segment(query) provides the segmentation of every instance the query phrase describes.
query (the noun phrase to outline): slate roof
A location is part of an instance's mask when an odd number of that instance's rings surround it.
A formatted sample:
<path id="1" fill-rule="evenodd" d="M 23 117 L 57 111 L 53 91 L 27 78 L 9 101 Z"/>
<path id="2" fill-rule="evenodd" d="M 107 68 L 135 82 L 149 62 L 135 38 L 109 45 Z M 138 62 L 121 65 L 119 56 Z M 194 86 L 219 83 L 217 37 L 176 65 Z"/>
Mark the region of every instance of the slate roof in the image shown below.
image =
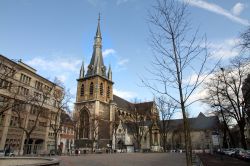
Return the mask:
<path id="1" fill-rule="evenodd" d="M 62 124 L 66 124 L 73 125 L 73 122 L 71 118 L 66 112 L 62 112 L 61 117 L 61 122 Z"/>
<path id="2" fill-rule="evenodd" d="M 152 108 L 154 103 L 153 101 L 140 103 L 132 103 L 118 96 L 114 95 L 113 96 L 113 100 L 117 105 L 119 109 L 120 107 L 123 111 L 130 112 L 130 113 L 136 108 L 140 114 L 143 114 L 150 113 L 151 109 Z"/>
<path id="3" fill-rule="evenodd" d="M 210 116 L 208 117 L 203 114 L 203 113 L 201 113 L 195 118 L 188 118 L 189 123 L 191 131 L 192 130 L 199 130 L 214 129 L 218 128 L 219 120 L 217 116 Z M 173 119 L 175 120 L 170 120 L 169 125 L 169 130 L 182 130 L 183 128 L 183 119 Z M 162 126 L 162 123 L 161 124 Z"/>
<path id="4" fill-rule="evenodd" d="M 133 104 L 124 99 L 121 98 L 121 97 L 114 95 L 113 96 L 113 100 L 117 105 L 118 107 L 127 112 L 131 112 L 129 111 L 133 110 Z"/>

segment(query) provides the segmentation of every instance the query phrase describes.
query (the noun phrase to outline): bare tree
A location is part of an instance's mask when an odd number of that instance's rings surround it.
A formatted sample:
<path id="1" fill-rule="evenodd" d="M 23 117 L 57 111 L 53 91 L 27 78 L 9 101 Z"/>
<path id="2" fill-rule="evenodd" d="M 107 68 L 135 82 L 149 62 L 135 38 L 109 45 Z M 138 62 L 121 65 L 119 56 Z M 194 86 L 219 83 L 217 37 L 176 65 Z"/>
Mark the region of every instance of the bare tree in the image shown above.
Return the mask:
<path id="1" fill-rule="evenodd" d="M 247 78 L 244 80 L 242 88 L 243 98 L 244 96 L 244 102 L 246 109 L 247 118 L 246 118 L 249 125 L 250 125 L 250 74 L 248 74 Z"/>
<path id="2" fill-rule="evenodd" d="M 221 90 L 220 83 L 221 77 L 221 73 L 219 72 L 215 72 L 213 77 L 207 82 L 205 84 L 205 88 L 207 91 L 207 95 L 204 99 L 203 102 L 208 103 L 206 104 L 210 105 L 213 110 L 214 114 L 220 117 L 221 124 L 221 128 L 223 132 L 223 147 L 226 148 L 227 148 L 228 144 L 227 143 L 227 135 L 229 136 L 231 148 L 236 146 L 235 141 L 231 132 L 229 128 L 229 123 L 231 122 L 231 118 L 228 116 L 227 109 L 226 111 L 222 104 L 224 101 L 220 94 Z"/>
<path id="3" fill-rule="evenodd" d="M 131 112 L 127 113 L 122 112 L 122 121 L 131 132 L 133 138 L 135 142 L 135 148 L 137 148 L 140 152 L 141 148 L 141 144 L 142 140 L 146 135 L 149 131 L 149 126 L 146 125 L 146 121 L 151 121 L 151 123 L 153 122 L 152 115 L 149 114 L 145 112 L 143 114 L 136 106 L 136 104 L 140 104 L 135 101 L 134 103 L 130 103 L 130 111 Z M 147 103 L 143 103 L 145 104 L 149 104 L 149 102 Z"/>
<path id="4" fill-rule="evenodd" d="M 0 97 L 0 116 L 4 114 L 4 112 L 5 112 L 10 109 L 14 106 L 12 101 L 16 99 L 18 93 L 17 89 L 18 85 L 16 83 L 15 78 L 14 80 L 15 75 L 20 69 L 17 68 L 17 64 L 16 66 L 13 62 L 13 65 L 7 65 L 7 62 L 1 58 L 0 57 L 0 91 L 3 91 L 3 95 L 5 91 L 8 95 Z M 1 57 L 1 54 L 0 56 Z"/>
<path id="5" fill-rule="evenodd" d="M 207 64 L 210 55 L 207 49 L 206 37 L 198 38 L 198 31 L 193 31 L 190 25 L 190 21 L 187 17 L 187 4 L 179 1 L 169 0 L 157 0 L 156 4 L 153 6 L 148 19 L 150 26 L 150 43 L 154 53 L 154 60 L 152 63 L 152 68 L 148 69 L 152 75 L 152 79 L 143 79 L 143 83 L 148 87 L 157 93 L 164 95 L 173 100 L 181 111 L 183 116 L 184 133 L 185 137 L 186 161 L 187 165 L 191 165 L 192 161 L 192 150 L 189 126 L 186 115 L 187 107 L 195 101 L 190 101 L 190 97 L 213 70 L 214 66 L 209 71 Z M 191 77 L 190 74 L 194 74 Z"/>
<path id="6" fill-rule="evenodd" d="M 245 50 L 250 50 L 250 27 L 248 27 L 248 28 L 245 32 L 241 33 L 240 38 L 241 39 L 240 43 L 239 43 L 242 49 Z"/>
<path id="7" fill-rule="evenodd" d="M 163 145 L 163 149 L 165 153 L 166 152 L 167 140 L 169 139 L 167 139 L 169 128 L 170 118 L 171 120 L 173 116 L 176 111 L 176 106 L 171 101 L 167 101 L 164 96 L 161 96 L 156 98 L 156 103 L 160 116 L 159 124 L 160 128 L 160 134 Z"/>
<path id="8" fill-rule="evenodd" d="M 18 128 L 19 128 L 24 131 L 26 138 L 25 146 L 24 150 L 24 154 L 28 154 L 28 145 L 32 134 L 42 123 L 44 128 L 45 126 L 46 128 L 46 122 L 41 122 L 40 124 L 40 117 L 42 116 L 46 118 L 46 116 L 49 112 L 50 111 L 43 106 L 47 103 L 50 98 L 52 89 L 44 86 L 41 90 L 41 92 L 39 96 L 38 93 L 31 94 L 27 94 L 27 92 L 24 94 L 21 93 L 20 95 L 24 95 L 26 96 L 22 96 L 22 100 L 16 100 L 14 104 L 14 107 L 13 112 L 17 117 L 18 118 L 17 122 Z M 28 114 L 33 114 L 34 117 L 32 118 L 27 119 Z M 28 122 L 28 125 L 26 126 L 25 122 Z M 20 89 L 19 93 L 22 92 Z M 29 107 L 29 109 L 25 108 Z"/>
<path id="9" fill-rule="evenodd" d="M 54 82 L 56 86 L 52 92 L 51 97 L 52 101 L 54 102 L 53 105 L 55 109 L 55 112 L 51 112 L 50 114 L 49 123 L 49 127 L 53 130 L 54 136 L 54 142 L 55 140 L 54 148 L 57 153 L 58 151 L 57 147 L 58 145 L 58 135 L 61 131 L 62 123 L 61 118 L 61 114 L 65 111 L 66 111 L 68 107 L 68 103 L 69 103 L 71 98 L 69 90 L 66 91 L 64 85 L 58 80 L 56 78 Z M 61 86 L 63 90 L 56 88 L 57 87 Z"/>
<path id="10" fill-rule="evenodd" d="M 215 107 L 219 107 L 218 108 L 223 115 L 230 119 L 232 119 L 236 121 L 240 131 L 241 144 L 244 149 L 247 149 L 245 137 L 244 130 L 246 123 L 246 116 L 247 106 L 244 100 L 244 98 L 242 92 L 242 88 L 243 82 L 246 77 L 249 73 L 250 65 L 250 61 L 249 57 L 248 59 L 240 57 L 235 57 L 231 62 L 229 66 L 221 68 L 220 69 L 214 77 L 214 78 L 218 83 L 214 85 L 213 89 L 215 89 L 217 94 L 216 93 L 217 98 L 212 102 L 210 103 L 215 103 L 211 106 Z"/>

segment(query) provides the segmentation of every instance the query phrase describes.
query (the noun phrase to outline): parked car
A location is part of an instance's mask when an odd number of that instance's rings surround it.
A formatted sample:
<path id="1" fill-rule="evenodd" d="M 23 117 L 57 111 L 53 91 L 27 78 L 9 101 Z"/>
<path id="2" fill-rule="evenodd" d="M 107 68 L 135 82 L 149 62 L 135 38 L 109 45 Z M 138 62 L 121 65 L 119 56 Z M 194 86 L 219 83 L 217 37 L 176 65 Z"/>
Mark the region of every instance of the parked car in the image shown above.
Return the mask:
<path id="1" fill-rule="evenodd" d="M 246 150 L 245 152 L 241 154 L 241 159 L 246 160 L 244 161 L 249 161 L 250 163 L 250 150 Z"/>
<path id="2" fill-rule="evenodd" d="M 232 149 L 226 149 L 224 150 L 224 154 L 227 155 L 231 156 L 235 153 L 236 149 L 230 148 Z"/>
<path id="3" fill-rule="evenodd" d="M 4 150 L 0 150 L 0 157 L 4 157 L 5 155 L 5 151 Z"/>
<path id="4" fill-rule="evenodd" d="M 237 149 L 233 155 L 233 156 L 237 158 L 242 159 L 244 153 L 245 153 L 247 152 L 243 149 Z"/>
<path id="5" fill-rule="evenodd" d="M 245 150 L 241 148 L 235 148 L 234 151 L 235 152 L 231 154 L 231 156 L 239 158 L 241 154 L 245 152 Z"/>
<path id="6" fill-rule="evenodd" d="M 0 150 L 0 157 L 8 156 L 9 157 L 14 157 L 16 155 L 12 152 L 8 152 L 5 150 Z"/>

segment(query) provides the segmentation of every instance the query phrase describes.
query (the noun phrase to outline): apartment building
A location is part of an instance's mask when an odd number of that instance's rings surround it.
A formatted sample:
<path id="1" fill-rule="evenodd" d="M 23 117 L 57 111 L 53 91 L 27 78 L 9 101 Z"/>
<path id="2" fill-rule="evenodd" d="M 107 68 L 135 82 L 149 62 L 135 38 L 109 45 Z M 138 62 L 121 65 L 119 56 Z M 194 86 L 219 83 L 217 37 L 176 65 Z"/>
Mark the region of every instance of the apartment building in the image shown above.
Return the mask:
<path id="1" fill-rule="evenodd" d="M 53 119 L 57 110 L 57 106 L 58 104 L 52 94 L 56 92 L 62 92 L 62 88 L 51 81 L 37 74 L 36 70 L 19 60 L 17 61 L 9 59 L 1 54 L 0 56 L 0 149 L 4 149 L 8 148 L 19 154 L 35 154 L 47 152 L 54 148 L 54 142 L 53 131 L 50 127 L 51 125 L 56 123 Z"/>

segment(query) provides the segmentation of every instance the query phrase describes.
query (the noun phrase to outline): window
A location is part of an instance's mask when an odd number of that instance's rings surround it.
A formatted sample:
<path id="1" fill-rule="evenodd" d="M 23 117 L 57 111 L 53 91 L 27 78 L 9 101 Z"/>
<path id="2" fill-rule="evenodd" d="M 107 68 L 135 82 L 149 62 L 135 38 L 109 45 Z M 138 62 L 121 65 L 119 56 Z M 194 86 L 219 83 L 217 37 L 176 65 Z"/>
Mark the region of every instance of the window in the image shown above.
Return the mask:
<path id="1" fill-rule="evenodd" d="M 103 95 L 103 83 L 100 83 L 100 95 Z"/>
<path id="2" fill-rule="evenodd" d="M 40 111 L 38 106 L 34 105 L 32 105 L 31 108 L 30 114 L 35 115 L 37 115 L 39 112 Z"/>
<path id="3" fill-rule="evenodd" d="M 22 111 L 26 110 L 26 104 L 23 102 L 16 100 L 15 99 L 14 105 L 14 109 L 17 111 Z"/>
<path id="4" fill-rule="evenodd" d="M 82 84 L 81 87 L 80 92 L 80 96 L 84 96 L 84 84 Z"/>
<path id="5" fill-rule="evenodd" d="M 20 80 L 22 82 L 29 85 L 31 80 L 31 78 L 26 75 L 25 75 L 21 73 Z"/>
<path id="6" fill-rule="evenodd" d="M 108 85 L 107 90 L 107 98 L 110 98 L 110 87 Z"/>
<path id="7" fill-rule="evenodd" d="M 38 81 L 36 81 L 35 84 L 35 88 L 39 90 L 42 90 L 43 86 L 43 83 L 42 83 Z"/>
<path id="8" fill-rule="evenodd" d="M 18 117 L 12 116 L 10 121 L 10 125 L 11 127 L 15 127 L 18 126 Z"/>
<path id="9" fill-rule="evenodd" d="M 0 62 L 0 70 L 1 68 L 0 73 L 5 76 L 12 77 L 15 75 L 16 71 L 14 68 L 15 67 L 10 67 L 4 64 L 2 63 L 4 62 Z"/>
<path id="10" fill-rule="evenodd" d="M 93 91 L 94 85 L 92 81 L 90 85 L 90 89 L 89 92 L 90 90 L 90 95 L 93 95 Z"/>
<path id="11" fill-rule="evenodd" d="M 9 99 L 5 97 L 1 96 L 0 97 L 0 108 L 2 108 L 7 107 L 9 103 L 8 104 Z"/>
<path id="12" fill-rule="evenodd" d="M 25 88 L 21 86 L 20 85 L 18 91 L 20 95 L 22 95 L 27 96 L 29 93 L 29 89 Z"/>
<path id="13" fill-rule="evenodd" d="M 4 119 L 5 115 L 0 115 L 0 126 L 2 126 L 4 122 Z"/>
<path id="14" fill-rule="evenodd" d="M 79 136 L 81 138 L 89 138 L 90 127 L 89 124 L 89 115 L 87 111 L 86 110 L 82 110 L 80 113 L 80 121 Z"/>
<path id="15" fill-rule="evenodd" d="M 34 95 L 35 99 L 40 100 L 42 99 L 42 95 L 40 93 L 36 92 L 34 92 Z"/>
<path id="16" fill-rule="evenodd" d="M 0 79 L 0 89 L 6 89 L 10 90 L 12 85 L 12 83 L 11 82 L 6 80 Z"/>
<path id="17" fill-rule="evenodd" d="M 46 85 L 44 85 L 44 88 L 45 92 L 49 92 L 53 89 L 52 88 Z"/>

